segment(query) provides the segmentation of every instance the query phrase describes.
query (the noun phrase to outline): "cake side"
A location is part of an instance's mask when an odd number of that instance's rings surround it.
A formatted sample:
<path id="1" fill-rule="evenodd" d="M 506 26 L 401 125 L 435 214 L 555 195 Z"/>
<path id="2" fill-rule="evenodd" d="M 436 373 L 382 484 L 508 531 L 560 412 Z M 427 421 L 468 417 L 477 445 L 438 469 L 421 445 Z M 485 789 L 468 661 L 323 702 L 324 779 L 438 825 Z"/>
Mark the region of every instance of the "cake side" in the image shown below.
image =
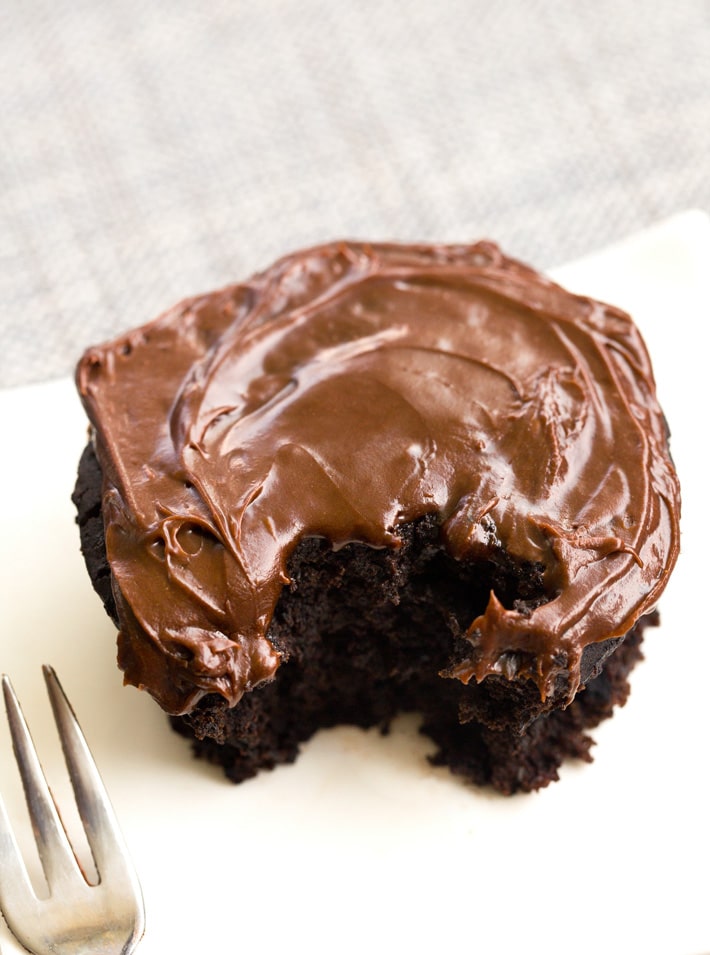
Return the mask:
<path id="1" fill-rule="evenodd" d="M 485 604 L 487 584 L 493 583 L 507 597 L 535 602 L 541 582 L 533 569 L 508 565 L 500 554 L 498 565 L 456 563 L 442 547 L 436 520 L 431 516 L 402 528 L 403 546 L 396 551 L 375 550 L 355 543 L 334 551 L 325 541 L 311 538 L 298 547 L 288 567 L 292 585 L 281 594 L 268 635 L 286 658 L 277 678 L 246 695 L 235 708 L 217 694 L 207 694 L 190 714 L 170 718 L 175 731 L 191 740 L 194 754 L 220 766 L 235 783 L 297 757 L 301 744 L 322 728 L 345 724 L 386 729 L 393 718 L 404 711 L 420 714 L 422 731 L 438 745 L 431 761 L 478 785 L 488 785 L 506 794 L 535 790 L 558 778 L 558 769 L 568 757 L 591 761 L 592 740 L 586 733 L 626 701 L 629 691 L 628 675 L 639 658 L 643 628 L 656 623 L 657 614 L 643 616 L 627 637 L 587 647 L 582 662 L 582 687 L 569 707 L 560 710 L 558 699 L 542 702 L 534 684 L 497 677 L 469 686 L 439 677 L 439 669 L 468 651 L 461 624 L 475 603 Z M 101 502 L 101 471 L 90 444 L 82 456 L 75 495 L 84 556 L 95 586 L 116 624 L 116 606 L 104 587 L 108 566 L 102 535 L 93 519 Z"/>

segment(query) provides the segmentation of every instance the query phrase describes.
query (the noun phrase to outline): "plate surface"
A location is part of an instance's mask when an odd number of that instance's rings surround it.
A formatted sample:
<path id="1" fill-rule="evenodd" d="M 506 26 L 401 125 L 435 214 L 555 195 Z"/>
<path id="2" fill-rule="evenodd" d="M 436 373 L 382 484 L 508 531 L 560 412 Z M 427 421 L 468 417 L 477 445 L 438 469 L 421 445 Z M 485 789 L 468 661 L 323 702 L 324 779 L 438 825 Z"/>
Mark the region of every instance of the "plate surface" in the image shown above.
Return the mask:
<path id="1" fill-rule="evenodd" d="M 78 457 L 85 440 L 85 420 L 70 381 L 0 393 L 4 463 L 0 475 L 0 669 L 11 674 L 61 806 L 71 805 L 40 670 L 43 661 L 54 665 L 72 701 L 112 796 L 143 885 L 148 924 L 141 955 L 205 952 L 283 952 L 296 945 L 313 953 L 454 951 L 454 946 L 488 954 L 517 952 L 694 955 L 710 951 L 707 911 L 710 834 L 707 787 L 710 726 L 706 704 L 710 654 L 706 622 L 695 609 L 703 592 L 707 517 L 704 460 L 709 292 L 710 218 L 693 211 L 554 273 L 568 288 L 613 302 L 632 312 L 649 345 L 683 488 L 683 551 L 661 605 L 662 627 L 646 632 L 645 659 L 632 676 L 633 693 L 626 707 L 595 732 L 594 764 L 564 766 L 560 782 L 537 794 L 506 799 L 470 787 L 425 762 L 430 746 L 409 718 L 398 721 L 389 737 L 346 727 L 318 734 L 295 763 L 234 788 L 217 770 L 191 759 L 188 745 L 171 732 L 162 713 L 145 694 L 123 686 L 114 662 L 115 634 L 84 572 L 70 497 Z M 28 856 L 33 848 L 4 724 L 0 719 L 2 790 Z M 0 925 L 2 952 L 20 951 Z"/>

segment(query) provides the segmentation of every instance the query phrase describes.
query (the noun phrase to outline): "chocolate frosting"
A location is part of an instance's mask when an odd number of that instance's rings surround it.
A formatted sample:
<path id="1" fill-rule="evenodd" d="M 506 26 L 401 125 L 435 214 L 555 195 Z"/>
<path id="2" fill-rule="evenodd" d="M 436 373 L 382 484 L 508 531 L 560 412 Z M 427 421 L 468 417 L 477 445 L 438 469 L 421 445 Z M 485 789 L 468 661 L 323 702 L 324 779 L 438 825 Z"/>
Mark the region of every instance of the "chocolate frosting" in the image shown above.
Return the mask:
<path id="1" fill-rule="evenodd" d="M 467 630 L 471 654 L 445 674 L 465 682 L 494 674 L 534 680 L 544 700 L 562 677 L 569 700 L 579 686 L 583 648 L 626 633 L 641 615 L 653 609 L 678 555 L 679 492 L 648 356 L 639 333 L 623 311 L 569 293 L 485 242 L 463 247 L 340 242 L 293 254 L 245 283 L 186 301 L 142 328 L 86 352 L 77 370 L 78 387 L 91 422 L 104 478 L 103 507 L 107 549 L 120 621 L 119 658 L 127 682 L 146 688 L 169 713 L 187 713 L 205 693 L 216 692 L 234 706 L 244 692 L 275 676 L 281 655 L 268 638 L 270 619 L 288 576 L 289 557 L 302 538 L 320 535 L 337 548 L 355 541 L 379 548 L 398 548 L 400 525 L 432 512 L 440 518 L 442 543 L 457 560 L 476 560 L 502 545 L 513 557 L 543 565 L 547 601 L 535 609 L 504 607 L 495 594 Z"/>

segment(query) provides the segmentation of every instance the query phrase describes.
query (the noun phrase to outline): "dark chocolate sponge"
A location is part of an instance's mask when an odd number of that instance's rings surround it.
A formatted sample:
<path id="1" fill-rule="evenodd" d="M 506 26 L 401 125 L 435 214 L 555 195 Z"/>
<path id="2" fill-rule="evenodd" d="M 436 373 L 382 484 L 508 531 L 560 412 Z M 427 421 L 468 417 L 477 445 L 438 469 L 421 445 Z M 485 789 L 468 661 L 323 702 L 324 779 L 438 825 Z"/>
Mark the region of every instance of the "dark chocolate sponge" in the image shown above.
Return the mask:
<path id="1" fill-rule="evenodd" d="M 512 560 L 501 546 L 484 560 L 457 562 L 440 546 L 438 520 L 431 514 L 401 527 L 402 546 L 397 552 L 355 543 L 335 550 L 323 539 L 309 538 L 298 545 L 289 565 L 290 586 L 281 593 L 268 635 L 285 660 L 277 680 L 258 687 L 232 709 L 218 694 L 207 695 L 188 716 L 170 717 L 174 729 L 192 739 L 195 754 L 220 765 L 235 783 L 297 756 L 299 745 L 319 729 L 345 723 L 386 728 L 396 714 L 409 711 L 423 715 L 422 731 L 439 746 L 433 761 L 480 785 L 489 784 L 504 794 L 535 790 L 556 779 L 559 766 L 569 756 L 591 761 L 591 739 L 585 734 L 625 702 L 629 692 L 627 676 L 639 658 L 643 628 L 658 621 L 655 613 L 642 617 L 626 637 L 587 646 L 582 661 L 582 688 L 569 706 L 563 709 L 564 686 L 544 701 L 532 681 L 510 681 L 495 675 L 469 686 L 443 675 L 471 650 L 462 634 L 467 622 L 483 610 L 493 588 L 503 605 L 523 612 L 547 601 L 539 565 Z M 91 444 L 82 456 L 73 500 L 77 506 L 83 552 L 91 579 L 111 618 L 118 621 L 105 549 L 101 511 L 102 474 Z"/>

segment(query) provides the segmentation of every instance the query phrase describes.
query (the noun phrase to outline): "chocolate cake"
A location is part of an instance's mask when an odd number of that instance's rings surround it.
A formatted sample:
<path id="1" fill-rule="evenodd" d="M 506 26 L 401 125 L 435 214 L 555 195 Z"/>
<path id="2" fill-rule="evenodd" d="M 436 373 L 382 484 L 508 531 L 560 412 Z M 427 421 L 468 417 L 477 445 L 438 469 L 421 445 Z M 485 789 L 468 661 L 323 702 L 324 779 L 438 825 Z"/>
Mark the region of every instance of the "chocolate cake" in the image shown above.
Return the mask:
<path id="1" fill-rule="evenodd" d="M 84 354 L 76 378 L 92 427 L 74 495 L 88 572 L 118 628 L 118 660 L 127 682 L 149 691 L 200 755 L 220 764 L 235 782 L 296 757 L 299 745 L 319 728 L 344 723 L 385 728 L 398 712 L 415 711 L 439 749 L 434 759 L 469 779 L 509 793 L 545 786 L 567 756 L 590 759 L 587 731 L 627 699 L 627 677 L 678 554 L 679 491 L 646 348 L 629 317 L 616 308 L 573 295 L 485 242 L 463 247 L 341 242 L 290 255 L 247 282 L 185 301 L 147 325 Z"/>

